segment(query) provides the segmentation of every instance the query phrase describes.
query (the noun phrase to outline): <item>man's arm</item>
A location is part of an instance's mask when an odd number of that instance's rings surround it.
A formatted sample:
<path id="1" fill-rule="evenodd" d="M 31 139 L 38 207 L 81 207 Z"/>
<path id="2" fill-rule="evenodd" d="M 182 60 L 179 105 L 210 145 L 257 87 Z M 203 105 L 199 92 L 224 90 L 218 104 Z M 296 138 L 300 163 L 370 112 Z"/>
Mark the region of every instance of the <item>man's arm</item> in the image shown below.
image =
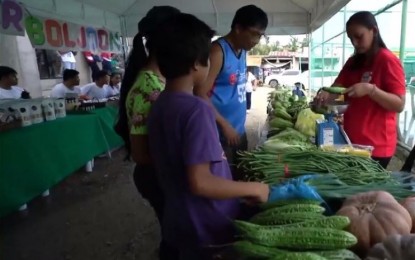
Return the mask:
<path id="1" fill-rule="evenodd" d="M 222 49 L 218 43 L 213 43 L 210 53 L 210 67 L 208 75 L 206 81 L 202 84 L 194 87 L 194 94 L 206 100 L 210 105 L 213 109 L 215 116 L 216 121 L 219 125 L 228 141 L 229 144 L 236 145 L 239 141 L 239 136 L 229 123 L 216 109 L 211 102 L 209 97 L 209 93 L 212 89 L 214 83 L 222 68 L 223 62 L 223 54 Z"/>

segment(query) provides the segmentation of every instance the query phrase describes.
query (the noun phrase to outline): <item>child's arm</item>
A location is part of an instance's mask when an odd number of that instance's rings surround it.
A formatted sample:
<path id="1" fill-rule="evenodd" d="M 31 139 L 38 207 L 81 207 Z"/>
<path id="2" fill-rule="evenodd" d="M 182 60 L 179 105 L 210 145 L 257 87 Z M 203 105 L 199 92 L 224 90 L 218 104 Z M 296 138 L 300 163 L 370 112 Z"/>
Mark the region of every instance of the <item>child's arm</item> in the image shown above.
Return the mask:
<path id="1" fill-rule="evenodd" d="M 268 185 L 256 182 L 237 182 L 232 180 L 228 180 L 211 174 L 209 162 L 204 164 L 200 164 L 188 166 L 187 171 L 190 190 L 193 194 L 211 199 L 219 199 L 246 198 L 261 203 L 268 201 L 269 191 L 269 187 Z"/>

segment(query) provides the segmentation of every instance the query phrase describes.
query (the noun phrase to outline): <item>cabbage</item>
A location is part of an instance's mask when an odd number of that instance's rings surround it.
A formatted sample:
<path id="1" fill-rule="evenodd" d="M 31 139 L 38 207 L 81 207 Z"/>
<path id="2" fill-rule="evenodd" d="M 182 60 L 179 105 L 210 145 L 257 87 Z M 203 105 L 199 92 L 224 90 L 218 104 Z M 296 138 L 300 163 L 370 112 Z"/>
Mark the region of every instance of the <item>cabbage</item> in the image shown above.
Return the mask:
<path id="1" fill-rule="evenodd" d="M 298 114 L 297 120 L 295 124 L 295 129 L 304 134 L 308 136 L 315 136 L 316 126 L 316 120 L 323 119 L 324 119 L 324 115 L 313 113 L 310 108 L 308 108 L 303 110 Z"/>

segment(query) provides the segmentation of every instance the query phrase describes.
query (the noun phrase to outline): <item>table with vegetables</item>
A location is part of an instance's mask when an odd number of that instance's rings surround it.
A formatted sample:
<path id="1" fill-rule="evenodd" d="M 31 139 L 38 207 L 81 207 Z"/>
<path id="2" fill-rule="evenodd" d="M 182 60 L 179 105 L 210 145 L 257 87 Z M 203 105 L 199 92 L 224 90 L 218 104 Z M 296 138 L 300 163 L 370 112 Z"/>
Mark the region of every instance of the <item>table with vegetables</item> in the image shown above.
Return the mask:
<path id="1" fill-rule="evenodd" d="M 314 113 L 310 108 L 307 99 L 293 96 L 290 91 L 280 90 L 269 93 L 268 114 L 268 131 L 267 140 L 254 150 L 240 153 L 241 159 L 238 167 L 244 170 L 246 180 L 266 182 L 272 189 L 278 189 L 278 194 L 270 201 L 260 206 L 260 211 L 249 220 L 234 220 L 238 239 L 233 245 L 239 259 L 298 259 L 302 260 L 313 259 L 359 259 L 384 260 L 415 259 L 415 234 L 411 236 L 411 231 L 415 231 L 415 200 L 413 188 L 412 176 L 387 171 L 370 158 L 370 151 L 353 147 L 344 147 L 340 149 L 318 148 L 311 139 L 315 134 L 316 120 L 322 118 L 321 114 Z"/>

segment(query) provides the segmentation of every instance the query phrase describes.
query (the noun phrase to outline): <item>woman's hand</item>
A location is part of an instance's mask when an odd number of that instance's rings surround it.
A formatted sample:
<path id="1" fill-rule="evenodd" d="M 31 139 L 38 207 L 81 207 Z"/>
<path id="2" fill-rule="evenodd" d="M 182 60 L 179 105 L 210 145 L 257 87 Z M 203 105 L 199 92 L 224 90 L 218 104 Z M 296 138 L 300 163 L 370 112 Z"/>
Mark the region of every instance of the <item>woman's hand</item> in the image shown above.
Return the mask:
<path id="1" fill-rule="evenodd" d="M 319 105 L 324 105 L 328 103 L 332 102 L 336 99 L 337 99 L 339 95 L 335 94 L 331 94 L 323 90 L 315 97 L 315 99 Z"/>
<path id="2" fill-rule="evenodd" d="M 375 85 L 369 83 L 365 83 L 361 82 L 362 83 L 357 83 L 353 85 L 346 89 L 345 94 L 346 94 L 350 97 L 362 97 L 370 94 L 376 87 Z"/>

